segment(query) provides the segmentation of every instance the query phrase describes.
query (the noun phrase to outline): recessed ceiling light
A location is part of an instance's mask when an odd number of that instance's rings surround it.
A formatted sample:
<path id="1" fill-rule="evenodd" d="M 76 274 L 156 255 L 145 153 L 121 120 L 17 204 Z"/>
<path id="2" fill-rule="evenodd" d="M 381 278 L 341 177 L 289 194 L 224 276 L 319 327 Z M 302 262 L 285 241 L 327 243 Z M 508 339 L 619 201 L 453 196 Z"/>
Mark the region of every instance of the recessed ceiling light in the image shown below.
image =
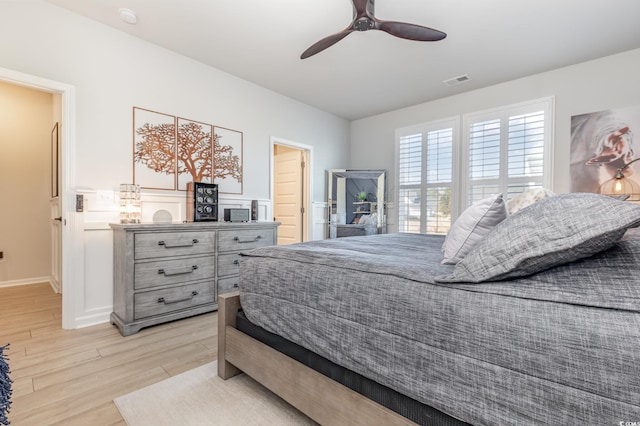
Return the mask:
<path id="1" fill-rule="evenodd" d="M 137 17 L 135 13 L 130 9 L 126 8 L 121 8 L 118 10 L 120 18 L 123 22 L 130 24 L 136 24 L 137 22 Z"/>

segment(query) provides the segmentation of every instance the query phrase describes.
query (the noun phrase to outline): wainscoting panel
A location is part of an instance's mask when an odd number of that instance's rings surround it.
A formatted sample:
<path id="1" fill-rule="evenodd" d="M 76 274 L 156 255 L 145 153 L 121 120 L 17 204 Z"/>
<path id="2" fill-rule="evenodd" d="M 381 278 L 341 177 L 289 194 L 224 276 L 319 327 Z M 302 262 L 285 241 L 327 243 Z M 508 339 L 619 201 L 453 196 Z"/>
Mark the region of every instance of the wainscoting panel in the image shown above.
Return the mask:
<path id="1" fill-rule="evenodd" d="M 328 238 L 328 202 L 312 202 L 312 226 L 311 231 L 310 240 L 320 240 Z"/>
<path id="2" fill-rule="evenodd" d="M 113 236 L 111 228 L 106 224 L 85 224 L 83 236 L 84 242 L 84 268 L 85 274 L 84 281 L 85 285 L 82 293 L 82 299 L 78 298 L 82 306 L 82 312 L 78 312 L 79 316 L 79 326 L 86 326 L 109 321 L 109 317 L 113 306 Z"/>

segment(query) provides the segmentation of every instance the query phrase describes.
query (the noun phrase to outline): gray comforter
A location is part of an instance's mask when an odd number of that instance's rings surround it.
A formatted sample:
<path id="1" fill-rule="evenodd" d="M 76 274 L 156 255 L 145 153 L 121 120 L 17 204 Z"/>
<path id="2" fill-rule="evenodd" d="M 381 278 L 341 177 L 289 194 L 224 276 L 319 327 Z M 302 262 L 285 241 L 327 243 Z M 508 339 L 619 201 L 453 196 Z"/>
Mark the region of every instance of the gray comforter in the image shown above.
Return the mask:
<path id="1" fill-rule="evenodd" d="M 607 252 L 522 279 L 484 284 L 436 284 L 432 277 L 450 273 L 452 266 L 440 265 L 442 238 L 415 234 L 391 234 L 320 241 L 287 246 L 260 248 L 247 253 L 240 261 L 240 300 L 250 321 L 365 376 L 464 421 L 480 425 L 540 424 L 559 425 L 616 425 L 622 422 L 640 422 L 640 239 L 625 239 Z"/>

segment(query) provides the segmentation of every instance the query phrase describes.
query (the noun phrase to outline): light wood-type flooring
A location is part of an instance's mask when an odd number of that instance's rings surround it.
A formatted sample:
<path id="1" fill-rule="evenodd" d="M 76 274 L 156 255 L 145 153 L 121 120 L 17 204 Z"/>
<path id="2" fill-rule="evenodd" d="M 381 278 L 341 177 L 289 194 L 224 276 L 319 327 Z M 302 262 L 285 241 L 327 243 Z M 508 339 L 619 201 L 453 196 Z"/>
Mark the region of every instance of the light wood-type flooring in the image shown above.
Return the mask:
<path id="1" fill-rule="evenodd" d="M 108 323 L 74 330 L 62 330 L 61 325 L 61 295 L 55 294 L 48 283 L 4 288 L 0 288 L 0 346 L 10 343 L 8 354 L 13 384 L 12 406 L 9 416 L 12 426 L 31 425 L 71 425 L 92 426 L 125 424 L 112 399 L 215 360 L 217 356 L 217 313 L 210 313 L 144 329 L 134 335 L 122 337 L 115 326 Z"/>

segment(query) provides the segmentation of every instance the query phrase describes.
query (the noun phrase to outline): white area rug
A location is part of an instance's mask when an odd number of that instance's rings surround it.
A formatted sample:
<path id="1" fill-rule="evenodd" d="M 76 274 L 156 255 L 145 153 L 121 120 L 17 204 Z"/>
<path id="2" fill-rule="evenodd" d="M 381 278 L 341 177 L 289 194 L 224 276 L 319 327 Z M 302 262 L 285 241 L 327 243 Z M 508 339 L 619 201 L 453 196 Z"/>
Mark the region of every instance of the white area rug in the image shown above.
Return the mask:
<path id="1" fill-rule="evenodd" d="M 217 361 L 202 366 L 115 399 L 114 401 L 121 414 L 129 426 L 224 425 L 316 425 L 313 421 L 243 373 L 226 381 L 217 376 Z"/>

